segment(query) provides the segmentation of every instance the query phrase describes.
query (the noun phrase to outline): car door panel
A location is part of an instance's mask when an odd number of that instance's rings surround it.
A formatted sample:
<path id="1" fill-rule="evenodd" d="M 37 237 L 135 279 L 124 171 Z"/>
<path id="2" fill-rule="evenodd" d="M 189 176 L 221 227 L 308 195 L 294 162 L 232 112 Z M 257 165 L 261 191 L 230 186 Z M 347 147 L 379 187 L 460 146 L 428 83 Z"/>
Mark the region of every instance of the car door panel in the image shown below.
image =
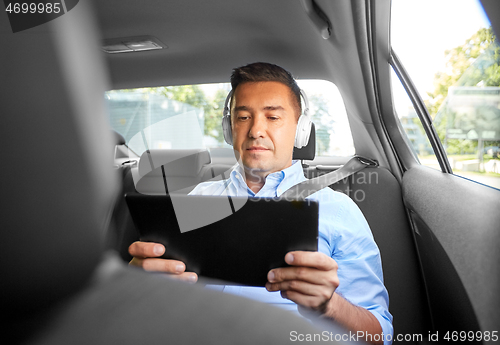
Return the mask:
<path id="1" fill-rule="evenodd" d="M 415 237 L 423 271 L 435 330 L 451 331 L 455 330 L 472 331 L 478 330 L 487 331 L 494 331 L 500 323 L 500 313 L 498 313 L 500 284 L 498 272 L 500 240 L 500 191 L 495 189 L 451 174 L 447 174 L 424 166 L 417 166 L 407 170 L 403 176 L 403 198 L 414 222 Z"/>

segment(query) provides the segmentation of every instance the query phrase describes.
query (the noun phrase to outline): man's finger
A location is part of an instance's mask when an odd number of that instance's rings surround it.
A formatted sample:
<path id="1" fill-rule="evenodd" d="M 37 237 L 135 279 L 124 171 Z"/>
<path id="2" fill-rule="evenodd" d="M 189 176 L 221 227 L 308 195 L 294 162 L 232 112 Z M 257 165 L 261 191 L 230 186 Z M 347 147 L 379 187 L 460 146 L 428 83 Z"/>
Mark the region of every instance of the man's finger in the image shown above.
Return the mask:
<path id="1" fill-rule="evenodd" d="M 313 296 L 319 294 L 322 287 L 319 285 L 312 284 L 304 281 L 293 280 L 291 281 L 286 281 L 278 283 L 266 283 L 265 287 L 269 292 L 276 291 L 288 291 L 292 290 L 297 292 L 301 294 Z"/>
<path id="2" fill-rule="evenodd" d="M 170 275 L 167 277 L 174 279 L 188 282 L 192 283 L 197 282 L 198 278 L 198 276 L 196 273 L 192 272 L 184 272 L 184 273 L 176 275 Z"/>
<path id="3" fill-rule="evenodd" d="M 327 286 L 336 288 L 339 284 L 338 276 L 335 271 L 324 271 L 312 268 L 304 267 L 286 267 L 284 268 L 279 268 L 271 270 L 268 274 L 268 281 L 271 283 L 278 283 L 288 281 L 303 281 L 311 284 L 318 285 Z"/>
<path id="4" fill-rule="evenodd" d="M 190 282 L 196 282 L 198 279 L 198 275 L 193 272 L 185 272 L 186 267 L 184 263 L 180 261 L 175 260 L 171 260 L 151 258 L 144 259 L 142 258 L 134 257 L 129 264 L 135 266 L 143 268 L 145 271 L 160 272 L 166 273 L 171 278 L 185 281 Z"/>
<path id="5" fill-rule="evenodd" d="M 140 257 L 144 258 L 153 257 L 158 257 L 164 254 L 166 248 L 161 244 L 150 242 L 142 242 L 138 241 L 133 243 L 129 247 L 129 254 L 134 257 Z"/>
<path id="6" fill-rule="evenodd" d="M 324 254 L 319 252 L 299 251 L 291 251 L 286 254 L 285 258 L 285 262 L 292 266 L 299 266 L 315 268 L 317 269 L 326 271 L 331 270 L 336 270 L 338 267 L 337 263 L 330 257 Z"/>
<path id="7" fill-rule="evenodd" d="M 303 281 L 293 280 L 291 281 L 286 281 L 279 283 L 266 283 L 266 289 L 269 291 L 278 291 L 285 292 L 289 296 L 295 295 L 312 296 L 317 297 L 319 300 L 324 301 L 329 300 L 333 294 L 336 288 L 335 286 L 318 285 L 309 283 Z M 288 294 L 292 292 L 294 293 L 292 295 Z"/>
<path id="8" fill-rule="evenodd" d="M 274 269 L 269 272 L 267 277 L 269 282 L 273 283 L 277 283 L 286 281 L 297 280 L 303 281 L 314 284 L 321 284 L 328 283 L 328 277 L 330 276 L 330 272 L 326 271 L 321 271 L 313 268 L 305 267 L 286 267 Z"/>
<path id="9" fill-rule="evenodd" d="M 176 260 L 172 260 L 152 258 L 148 258 L 146 259 L 142 259 L 142 263 L 141 267 L 146 271 L 157 272 L 163 272 L 173 274 L 180 274 L 184 272 L 186 268 L 184 263 L 180 261 Z"/>

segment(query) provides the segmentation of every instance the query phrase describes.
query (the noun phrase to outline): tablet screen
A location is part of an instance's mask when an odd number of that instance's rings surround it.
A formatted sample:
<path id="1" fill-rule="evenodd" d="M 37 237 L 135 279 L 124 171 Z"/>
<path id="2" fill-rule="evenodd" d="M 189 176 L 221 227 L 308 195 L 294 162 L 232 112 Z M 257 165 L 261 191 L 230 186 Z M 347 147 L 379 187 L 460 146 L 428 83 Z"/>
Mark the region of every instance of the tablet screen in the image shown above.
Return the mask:
<path id="1" fill-rule="evenodd" d="M 270 198 L 243 198 L 220 196 L 162 196 L 133 193 L 125 196 L 134 222 L 141 235 L 141 240 L 162 243 L 167 248 L 163 258 L 177 259 L 184 262 L 188 271 L 196 272 L 199 276 L 221 280 L 225 284 L 233 284 L 255 286 L 264 286 L 267 281 L 267 274 L 270 269 L 288 266 L 284 260 L 286 253 L 295 250 L 316 251 L 318 236 L 318 204 L 313 201 L 289 201 Z M 189 225 L 186 229 L 186 218 L 190 218 Z"/>

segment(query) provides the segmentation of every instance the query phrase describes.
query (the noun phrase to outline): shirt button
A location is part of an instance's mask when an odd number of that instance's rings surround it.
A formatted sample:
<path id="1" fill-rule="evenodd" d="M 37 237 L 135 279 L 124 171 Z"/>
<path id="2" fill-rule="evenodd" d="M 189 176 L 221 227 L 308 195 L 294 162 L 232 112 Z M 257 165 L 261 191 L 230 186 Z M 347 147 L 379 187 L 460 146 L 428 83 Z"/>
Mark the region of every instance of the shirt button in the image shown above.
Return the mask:
<path id="1" fill-rule="evenodd" d="M 278 193 L 281 193 L 283 191 L 279 188 L 277 189 Z"/>
<path id="2" fill-rule="evenodd" d="M 238 179 L 239 179 L 239 175 L 234 176 Z"/>

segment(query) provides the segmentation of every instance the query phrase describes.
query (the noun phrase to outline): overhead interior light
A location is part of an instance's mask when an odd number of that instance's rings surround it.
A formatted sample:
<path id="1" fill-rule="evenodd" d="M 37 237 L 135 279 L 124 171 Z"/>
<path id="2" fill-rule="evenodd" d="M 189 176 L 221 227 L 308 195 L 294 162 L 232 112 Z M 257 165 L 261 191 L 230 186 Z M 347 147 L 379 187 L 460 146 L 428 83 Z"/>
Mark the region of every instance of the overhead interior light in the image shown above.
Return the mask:
<path id="1" fill-rule="evenodd" d="M 157 50 L 169 48 L 155 37 L 151 36 L 136 36 L 134 37 L 116 38 L 110 39 L 106 39 L 102 41 L 102 50 L 107 53 L 113 54 L 117 53 L 136 52 L 140 51 Z"/>

